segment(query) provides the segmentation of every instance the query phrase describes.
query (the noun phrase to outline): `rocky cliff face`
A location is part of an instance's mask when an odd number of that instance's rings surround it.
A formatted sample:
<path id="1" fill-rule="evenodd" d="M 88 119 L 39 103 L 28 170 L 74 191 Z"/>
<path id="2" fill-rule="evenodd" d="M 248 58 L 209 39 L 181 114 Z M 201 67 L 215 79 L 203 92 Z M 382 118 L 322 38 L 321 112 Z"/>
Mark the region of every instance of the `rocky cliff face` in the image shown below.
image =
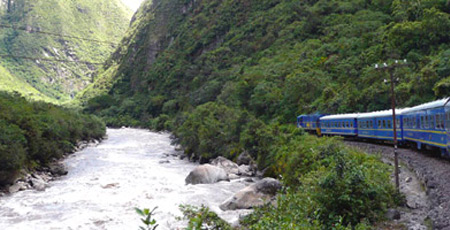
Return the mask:
<path id="1" fill-rule="evenodd" d="M 0 6 L 1 10 L 0 27 L 0 63 L 15 77 L 29 84 L 48 97 L 61 101 L 68 100 L 92 81 L 92 75 L 116 47 L 128 27 L 131 13 L 119 0 L 98 0 L 94 1 L 86 0 L 67 1 L 49 0 L 12 0 L 8 5 L 8 0 L 2 0 Z M 35 96 L 34 92 L 29 94 L 30 98 Z M 8 90 L 17 90 L 9 88 Z"/>

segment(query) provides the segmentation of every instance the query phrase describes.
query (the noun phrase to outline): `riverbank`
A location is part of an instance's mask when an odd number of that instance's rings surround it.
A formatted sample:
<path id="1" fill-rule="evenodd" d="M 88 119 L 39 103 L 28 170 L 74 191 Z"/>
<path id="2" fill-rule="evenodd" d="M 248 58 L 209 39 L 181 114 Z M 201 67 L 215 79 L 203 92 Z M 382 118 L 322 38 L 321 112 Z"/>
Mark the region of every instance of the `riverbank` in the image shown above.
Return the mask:
<path id="1" fill-rule="evenodd" d="M 159 229 L 171 229 L 182 228 L 186 226 L 185 221 L 177 221 L 176 217 L 183 216 L 178 205 L 185 204 L 197 206 L 206 205 L 223 219 L 231 223 L 237 222 L 240 216 L 248 214 L 251 210 L 223 210 L 219 207 L 223 202 L 254 182 L 250 179 L 238 178 L 211 184 L 186 185 L 185 180 L 189 173 L 199 165 L 182 157 L 182 152 L 175 150 L 168 133 L 155 133 L 144 130 L 127 129 L 108 129 L 108 138 L 97 146 L 90 146 L 81 151 L 69 155 L 64 161 L 68 171 L 68 175 L 49 182 L 49 186 L 42 192 L 34 190 L 27 190 L 3 197 L 0 201 L 0 229 L 57 229 L 70 227 L 78 229 L 134 229 L 140 225 L 139 216 L 135 213 L 134 208 L 151 208 L 158 207 L 154 218 L 158 220 Z"/>
<path id="2" fill-rule="evenodd" d="M 0 198 L 3 196 L 21 191 L 32 189 L 39 191 L 44 191 L 47 186 L 48 188 L 48 183 L 60 177 L 68 174 L 66 167 L 63 162 L 67 157 L 76 152 L 82 151 L 84 149 L 88 147 L 94 147 L 98 145 L 103 139 L 96 140 L 95 139 L 89 142 L 87 141 L 82 141 L 77 144 L 71 152 L 65 153 L 61 159 L 54 159 L 54 162 L 49 163 L 48 167 L 40 167 L 33 169 L 23 169 L 13 183 L 11 184 L 0 187 Z"/>

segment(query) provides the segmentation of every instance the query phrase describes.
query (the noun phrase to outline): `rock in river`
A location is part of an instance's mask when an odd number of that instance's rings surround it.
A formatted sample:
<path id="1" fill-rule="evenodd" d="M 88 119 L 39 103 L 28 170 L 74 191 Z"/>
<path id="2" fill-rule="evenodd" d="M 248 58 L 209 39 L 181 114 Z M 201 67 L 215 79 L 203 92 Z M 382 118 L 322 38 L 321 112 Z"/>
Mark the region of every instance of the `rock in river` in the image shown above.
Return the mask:
<path id="1" fill-rule="evenodd" d="M 63 176 L 68 174 L 68 172 L 64 164 L 60 163 L 54 163 L 49 165 L 49 170 L 53 176 Z"/>
<path id="2" fill-rule="evenodd" d="M 226 171 L 224 169 L 208 164 L 204 164 L 206 165 L 201 165 L 197 167 L 189 173 L 185 180 L 186 184 L 210 184 L 225 180 L 228 180 L 228 176 Z"/>
<path id="3" fill-rule="evenodd" d="M 237 164 L 240 165 L 249 165 L 251 164 L 253 160 L 249 153 L 245 151 L 246 152 L 241 153 L 238 157 L 236 161 Z"/>
<path id="4" fill-rule="evenodd" d="M 278 180 L 271 178 L 264 178 L 264 179 L 243 189 L 227 200 L 220 205 L 220 208 L 225 211 L 225 210 L 248 209 L 260 206 L 272 201 L 278 190 L 281 189 L 281 184 Z"/>
<path id="5" fill-rule="evenodd" d="M 31 178 L 31 182 L 33 187 L 34 188 L 38 191 L 44 191 L 47 186 L 47 184 L 42 178 L 38 177 L 34 178 Z"/>
<path id="6" fill-rule="evenodd" d="M 211 164 L 215 166 L 219 167 L 223 169 L 229 174 L 236 174 L 236 176 L 239 172 L 239 166 L 235 163 L 234 162 L 223 157 L 220 156 L 215 159 L 211 161 Z"/>

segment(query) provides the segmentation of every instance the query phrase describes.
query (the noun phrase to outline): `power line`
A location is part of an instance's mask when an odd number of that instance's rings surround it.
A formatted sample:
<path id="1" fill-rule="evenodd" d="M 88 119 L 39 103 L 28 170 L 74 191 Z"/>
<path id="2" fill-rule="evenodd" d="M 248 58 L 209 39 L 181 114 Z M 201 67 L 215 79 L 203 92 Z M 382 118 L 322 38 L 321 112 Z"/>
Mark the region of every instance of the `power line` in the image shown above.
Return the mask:
<path id="1" fill-rule="evenodd" d="M 105 41 L 96 39 L 85 38 L 74 36 L 60 34 L 51 32 L 43 31 L 42 31 L 39 29 L 34 28 L 30 27 L 23 27 L 10 25 L 0 24 L 0 29 L 4 29 L 6 28 L 10 29 L 26 31 L 26 32 L 43 34 L 53 36 L 61 37 L 65 38 L 69 38 L 81 40 L 89 41 L 93 42 L 102 43 L 113 45 L 118 45 L 117 43 L 109 41 Z"/>
<path id="2" fill-rule="evenodd" d="M 79 61 L 71 60 L 55 59 L 45 58 L 35 57 L 23 56 L 19 56 L 4 54 L 0 54 L 0 57 L 3 58 L 15 58 L 28 60 L 37 61 L 57 62 L 68 63 L 76 63 L 87 64 L 98 65 L 102 65 L 105 63 L 101 62 L 97 62 Z"/>

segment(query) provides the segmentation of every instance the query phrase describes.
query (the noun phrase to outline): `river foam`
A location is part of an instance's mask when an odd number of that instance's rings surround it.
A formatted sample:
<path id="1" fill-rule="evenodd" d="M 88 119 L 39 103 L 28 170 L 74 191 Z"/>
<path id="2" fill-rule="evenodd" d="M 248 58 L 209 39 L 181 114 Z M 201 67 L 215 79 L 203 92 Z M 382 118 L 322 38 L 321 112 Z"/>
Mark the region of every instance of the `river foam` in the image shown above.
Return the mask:
<path id="1" fill-rule="evenodd" d="M 96 147 L 89 147 L 72 155 L 64 161 L 69 171 L 68 175 L 51 182 L 49 188 L 42 192 L 30 190 L 16 193 L 0 199 L 0 228 L 5 230 L 50 229 L 137 229 L 140 224 L 139 216 L 134 212 L 134 207 L 145 208 L 158 207 L 155 218 L 161 226 L 157 229 L 182 229 L 185 223 L 176 221 L 174 217 L 181 216 L 178 206 L 182 204 L 200 205 L 204 204 L 217 213 L 228 222 L 236 222 L 240 215 L 248 213 L 247 210 L 222 212 L 218 207 L 221 203 L 236 192 L 248 185 L 241 180 L 236 180 L 208 185 L 185 185 L 184 179 L 198 164 L 176 158 L 176 150 L 170 143 L 169 133 L 155 133 L 144 130 L 134 129 L 107 129 L 108 138 Z M 160 164 L 161 160 L 169 160 L 170 163 Z"/>

